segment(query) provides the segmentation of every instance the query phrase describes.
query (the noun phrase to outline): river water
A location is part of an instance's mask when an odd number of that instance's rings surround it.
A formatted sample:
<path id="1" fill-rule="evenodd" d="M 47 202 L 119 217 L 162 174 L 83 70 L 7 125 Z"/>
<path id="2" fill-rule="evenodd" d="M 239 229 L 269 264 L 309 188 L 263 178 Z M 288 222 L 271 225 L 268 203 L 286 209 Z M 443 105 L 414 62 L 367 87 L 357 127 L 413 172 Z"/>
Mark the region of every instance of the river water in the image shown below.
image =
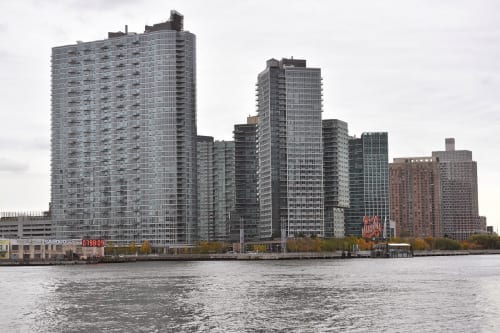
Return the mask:
<path id="1" fill-rule="evenodd" d="M 500 256 L 460 256 L 392 259 L 256 261 L 152 262 L 72 266 L 28 267 L 0 267 L 0 332 L 349 332 L 499 332 L 500 325 Z"/>

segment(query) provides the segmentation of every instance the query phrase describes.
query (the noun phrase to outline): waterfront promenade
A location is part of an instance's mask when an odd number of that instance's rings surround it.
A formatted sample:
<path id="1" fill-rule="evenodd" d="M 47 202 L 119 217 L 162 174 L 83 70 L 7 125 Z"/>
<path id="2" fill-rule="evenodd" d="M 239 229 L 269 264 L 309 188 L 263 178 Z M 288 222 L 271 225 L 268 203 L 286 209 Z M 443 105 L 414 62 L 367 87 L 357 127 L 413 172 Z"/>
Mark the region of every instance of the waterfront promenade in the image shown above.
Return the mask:
<path id="1" fill-rule="evenodd" d="M 269 260 L 302 260 L 325 259 L 348 259 L 371 258 L 369 251 L 360 251 L 357 253 L 351 253 L 338 251 L 332 252 L 305 252 L 283 253 L 226 253 L 204 254 L 180 254 L 158 255 L 118 256 L 107 256 L 103 258 L 97 258 L 89 261 L 81 260 L 70 260 L 66 261 L 62 260 L 6 260 L 0 261 L 0 266 L 36 266 L 59 265 L 77 265 L 90 264 L 113 263 L 143 262 L 146 261 L 228 261 Z M 459 250 L 455 251 L 449 250 L 435 250 L 431 251 L 413 251 L 413 257 L 443 256 L 491 255 L 500 254 L 500 250 Z"/>

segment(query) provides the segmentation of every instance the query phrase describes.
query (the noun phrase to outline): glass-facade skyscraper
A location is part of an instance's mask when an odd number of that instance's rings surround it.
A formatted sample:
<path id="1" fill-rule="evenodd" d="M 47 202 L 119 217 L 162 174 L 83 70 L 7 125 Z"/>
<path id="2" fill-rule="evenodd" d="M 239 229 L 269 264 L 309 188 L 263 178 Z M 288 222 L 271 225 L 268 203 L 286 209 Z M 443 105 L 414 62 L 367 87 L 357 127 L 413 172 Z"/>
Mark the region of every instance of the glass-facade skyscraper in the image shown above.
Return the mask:
<path id="1" fill-rule="evenodd" d="M 169 21 L 145 27 L 143 34 L 124 32 L 109 33 L 107 39 L 52 48 L 52 94 L 51 187 L 52 217 L 57 238 L 98 237 L 120 244 L 148 240 L 152 246 L 164 248 L 193 244 L 197 220 L 196 179 L 196 58 L 195 35 L 183 30 L 183 16 L 172 10 Z"/>
<path id="2" fill-rule="evenodd" d="M 257 128 L 258 146 L 258 187 L 260 211 L 259 233 L 261 239 L 268 239 L 281 235 L 282 230 L 289 236 L 302 235 L 315 235 L 324 236 L 323 156 L 321 115 L 322 111 L 322 95 L 321 72 L 320 68 L 307 68 L 305 60 L 289 59 L 276 60 L 272 59 L 267 61 L 266 69 L 258 75 L 257 98 L 258 124 Z"/>
<path id="3" fill-rule="evenodd" d="M 388 134 L 385 132 L 371 132 L 362 134 L 361 138 L 351 138 L 349 141 L 349 174 L 350 208 L 346 209 L 345 232 L 346 236 L 362 236 L 363 221 L 364 217 L 377 218 L 383 229 L 389 227 L 389 176 L 388 153 Z M 386 236 L 389 236 L 388 230 L 386 229 Z"/>
<path id="4" fill-rule="evenodd" d="M 235 218 L 235 157 L 235 146 L 234 141 L 215 141 L 214 146 L 214 207 L 214 240 L 219 241 L 228 241 L 230 233 L 231 220 Z"/>

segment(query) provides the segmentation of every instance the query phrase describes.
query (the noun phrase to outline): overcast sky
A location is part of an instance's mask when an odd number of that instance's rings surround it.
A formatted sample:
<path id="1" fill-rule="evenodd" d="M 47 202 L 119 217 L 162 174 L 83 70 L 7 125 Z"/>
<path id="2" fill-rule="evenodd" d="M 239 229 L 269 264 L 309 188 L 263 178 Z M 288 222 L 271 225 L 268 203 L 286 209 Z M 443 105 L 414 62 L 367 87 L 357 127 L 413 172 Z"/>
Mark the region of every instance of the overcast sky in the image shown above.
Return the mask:
<path id="1" fill-rule="evenodd" d="M 365 131 L 389 131 L 389 158 L 411 156 L 429 156 L 433 150 L 444 150 L 444 137 L 455 137 L 457 149 L 471 150 L 478 165 L 480 215 L 487 215 L 489 225 L 500 226 L 500 150 L 499 146 L 500 124 L 500 1 L 463 0 L 375 1 L 246 1 L 84 0 L 13 0 L 0 2 L 0 211 L 47 210 L 50 199 L 50 57 L 51 47 L 107 38 L 107 31 L 123 30 L 126 23 L 130 31 L 143 33 L 144 25 L 166 21 L 172 8 L 184 14 L 184 28 L 197 35 L 197 58 L 198 134 L 231 140 L 234 123 L 244 123 L 247 115 L 255 113 L 255 85 L 258 73 L 263 70 L 267 59 L 293 56 L 306 59 L 309 67 L 321 67 L 323 79 L 324 118 L 337 118 L 348 122 L 350 135 L 359 135 Z"/>

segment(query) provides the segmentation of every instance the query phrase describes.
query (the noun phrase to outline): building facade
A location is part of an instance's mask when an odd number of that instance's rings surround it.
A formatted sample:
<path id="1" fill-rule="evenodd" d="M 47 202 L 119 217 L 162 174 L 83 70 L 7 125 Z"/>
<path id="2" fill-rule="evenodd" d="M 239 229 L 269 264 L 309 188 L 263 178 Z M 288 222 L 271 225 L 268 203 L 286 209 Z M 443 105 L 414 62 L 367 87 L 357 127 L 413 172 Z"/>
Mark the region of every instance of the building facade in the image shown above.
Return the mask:
<path id="1" fill-rule="evenodd" d="M 240 229 L 243 228 L 243 240 L 254 241 L 258 240 L 259 206 L 257 188 L 257 117 L 248 117 L 247 124 L 234 125 L 235 161 L 235 209 L 236 215 L 232 222 L 231 233 L 231 241 L 240 241 Z"/>
<path id="2" fill-rule="evenodd" d="M 348 142 L 349 140 L 347 123 L 340 120 L 332 119 L 322 121 L 324 177 L 324 205 L 325 233 L 325 237 L 330 237 L 343 238 L 345 234 L 345 223 L 344 210 L 349 207 L 349 155 Z"/>
<path id="3" fill-rule="evenodd" d="M 346 210 L 345 234 L 348 236 L 362 236 L 366 225 L 370 224 L 369 228 L 378 228 L 381 232 L 375 237 L 388 237 L 387 230 L 390 224 L 389 213 L 389 188 L 388 143 L 388 134 L 385 132 L 370 132 L 361 134 L 361 138 L 352 137 L 349 141 L 349 186 L 350 208 Z M 372 224 L 380 224 L 379 227 Z"/>
<path id="4" fill-rule="evenodd" d="M 215 217 L 214 206 L 214 141 L 213 137 L 207 136 L 197 136 L 197 171 L 198 193 L 197 197 L 198 203 L 198 215 L 197 236 L 197 240 L 202 241 L 215 241 L 214 218 Z"/>
<path id="5" fill-rule="evenodd" d="M 447 138 L 445 141 L 446 150 L 432 152 L 432 156 L 439 159 L 440 171 L 440 200 L 442 232 L 444 236 L 459 240 L 465 240 L 475 233 L 485 232 L 485 227 L 479 216 L 478 208 L 477 164 L 472 158 L 472 152 L 467 150 L 455 150 L 455 142 L 454 138 Z"/>
<path id="6" fill-rule="evenodd" d="M 0 213 L 0 238 L 51 238 L 53 235 L 53 230 L 50 212 L 4 212 Z"/>
<path id="7" fill-rule="evenodd" d="M 235 217 L 235 146 L 234 141 L 215 141 L 214 146 L 214 230 L 214 240 L 219 241 L 229 241 L 231 222 Z"/>
<path id="8" fill-rule="evenodd" d="M 307 68 L 305 60 L 289 59 L 276 60 L 272 59 L 267 61 L 267 68 L 258 75 L 257 90 L 257 101 L 258 123 L 257 129 L 258 143 L 258 188 L 260 213 L 259 234 L 260 239 L 268 239 L 278 236 L 315 235 L 324 236 L 324 216 L 322 125 L 321 121 L 322 105 L 322 95 L 321 72 L 319 68 Z"/>
<path id="9" fill-rule="evenodd" d="M 169 21 L 145 27 L 144 33 L 140 34 L 126 32 L 108 33 L 108 39 L 52 48 L 52 110 L 51 185 L 52 217 L 57 237 L 70 239 L 86 236 L 111 240 L 117 244 L 140 243 L 147 239 L 153 247 L 185 246 L 193 243 L 197 220 L 196 179 L 196 59 L 195 35 L 183 30 L 183 16 L 172 10 Z"/>
<path id="10" fill-rule="evenodd" d="M 350 207 L 345 210 L 345 236 L 361 236 L 362 221 L 365 214 L 364 205 L 364 185 L 363 162 L 363 142 L 361 138 L 351 137 L 348 142 L 349 156 L 349 189 Z"/>
<path id="11" fill-rule="evenodd" d="M 57 260 L 73 260 L 88 259 L 94 257 L 104 257 L 104 242 L 98 246 L 88 246 L 83 244 L 82 239 L 63 240 L 50 239 L 28 238 L 30 239 L 0 239 L 0 259 L 18 261 L 34 261 Z"/>
<path id="12" fill-rule="evenodd" d="M 395 158 L 393 162 L 389 165 L 390 185 L 390 213 L 391 219 L 395 221 L 398 235 L 402 237 L 442 237 L 440 217 L 440 171 L 438 159 L 435 157 L 417 157 L 415 158 Z"/>

